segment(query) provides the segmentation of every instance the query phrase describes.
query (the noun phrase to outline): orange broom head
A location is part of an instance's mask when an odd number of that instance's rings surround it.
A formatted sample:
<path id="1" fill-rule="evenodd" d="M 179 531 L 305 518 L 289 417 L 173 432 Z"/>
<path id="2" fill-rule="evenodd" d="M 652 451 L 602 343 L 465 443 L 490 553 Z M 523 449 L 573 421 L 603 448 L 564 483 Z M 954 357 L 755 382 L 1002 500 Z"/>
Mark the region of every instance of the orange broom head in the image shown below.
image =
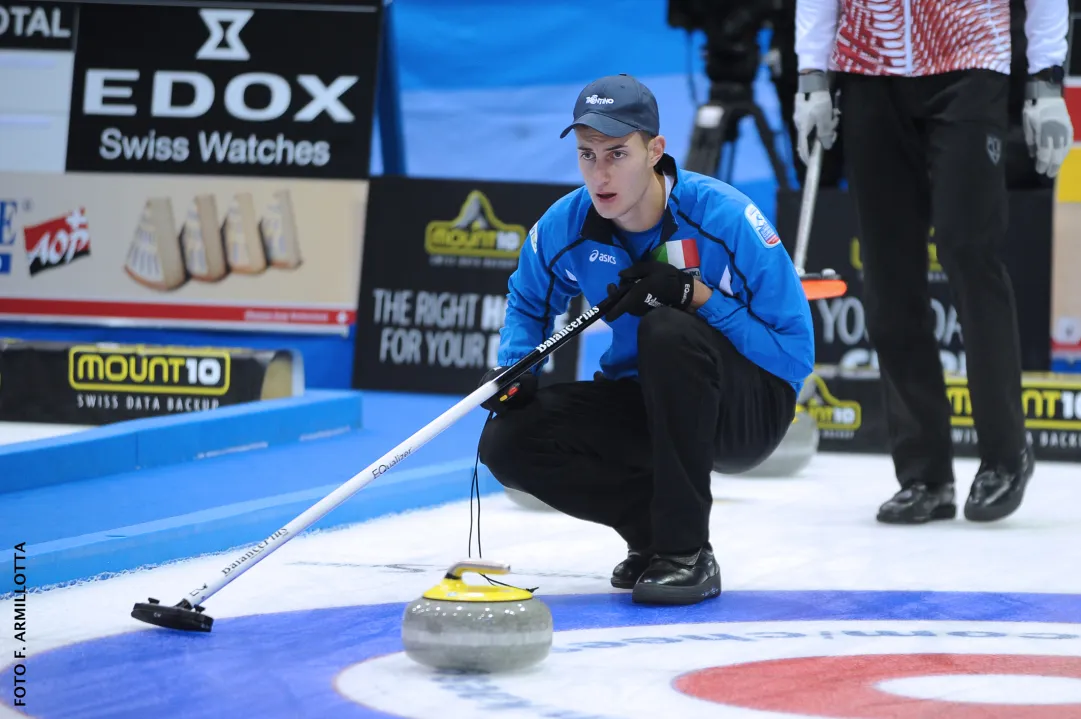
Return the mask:
<path id="1" fill-rule="evenodd" d="M 808 300 L 826 299 L 844 296 L 847 291 L 847 283 L 838 276 L 828 277 L 804 276 L 801 280 Z"/>

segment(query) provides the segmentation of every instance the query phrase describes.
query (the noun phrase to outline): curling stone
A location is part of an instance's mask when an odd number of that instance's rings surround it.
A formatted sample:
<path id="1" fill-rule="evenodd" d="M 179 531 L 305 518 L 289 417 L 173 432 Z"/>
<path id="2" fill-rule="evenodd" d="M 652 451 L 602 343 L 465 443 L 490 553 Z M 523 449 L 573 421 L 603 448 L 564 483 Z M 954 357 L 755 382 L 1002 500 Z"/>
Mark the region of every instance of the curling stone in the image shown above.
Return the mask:
<path id="1" fill-rule="evenodd" d="M 522 491 L 508 487 L 504 487 L 505 492 L 509 499 L 516 504 L 526 509 L 542 511 L 556 511 L 548 505 L 534 496 Z"/>
<path id="2" fill-rule="evenodd" d="M 745 474 L 752 476 L 788 477 L 798 474 L 809 464 L 817 452 L 819 441 L 819 430 L 816 422 L 803 406 L 797 406 L 794 419 L 779 446 L 765 461 Z"/>
<path id="3" fill-rule="evenodd" d="M 552 616 L 547 606 L 527 590 L 501 585 L 487 586 L 465 584 L 461 576 L 468 571 L 487 574 L 507 574 L 510 570 L 509 565 L 483 560 L 466 560 L 452 565 L 442 581 L 407 606 L 402 620 L 402 640 L 407 656 L 420 664 L 436 669 L 483 673 L 505 672 L 525 668 L 541 662 L 549 654 L 553 635 Z"/>
<path id="4" fill-rule="evenodd" d="M 788 477 L 796 475 L 808 465 L 817 452 L 819 441 L 819 430 L 816 422 L 803 406 L 797 405 L 795 416 L 780 444 L 769 457 L 753 468 L 739 473 L 741 476 L 760 477 Z M 715 464 L 714 470 L 723 474 L 722 468 Z"/>
<path id="5" fill-rule="evenodd" d="M 816 394 L 817 390 L 817 384 L 816 375 L 813 371 L 806 379 L 797 397 L 796 404 L 805 407 Z"/>

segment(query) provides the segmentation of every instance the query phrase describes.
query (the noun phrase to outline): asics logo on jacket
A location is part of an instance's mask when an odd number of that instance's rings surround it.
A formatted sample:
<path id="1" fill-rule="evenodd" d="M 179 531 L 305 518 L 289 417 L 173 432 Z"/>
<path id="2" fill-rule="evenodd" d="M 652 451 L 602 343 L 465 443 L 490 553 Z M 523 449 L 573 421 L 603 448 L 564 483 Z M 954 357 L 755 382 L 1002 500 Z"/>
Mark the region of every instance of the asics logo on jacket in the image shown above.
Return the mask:
<path id="1" fill-rule="evenodd" d="M 618 264 L 618 263 L 614 256 L 607 253 L 603 253 L 599 250 L 594 250 L 590 255 L 590 262 L 597 261 L 613 264 Z"/>

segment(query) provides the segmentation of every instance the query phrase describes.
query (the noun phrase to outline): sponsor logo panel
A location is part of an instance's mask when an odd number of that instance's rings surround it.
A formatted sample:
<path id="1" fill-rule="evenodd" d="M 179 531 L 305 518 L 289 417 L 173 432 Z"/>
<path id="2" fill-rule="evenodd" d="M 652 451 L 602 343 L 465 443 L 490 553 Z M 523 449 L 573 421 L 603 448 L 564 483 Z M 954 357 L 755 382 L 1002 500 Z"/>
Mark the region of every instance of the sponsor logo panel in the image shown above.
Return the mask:
<path id="1" fill-rule="evenodd" d="M 233 8 L 162 5 L 110 5 L 96 3 L 80 6 L 79 42 L 74 71 L 67 169 L 85 171 L 341 178 L 367 178 L 368 171 L 380 13 L 267 7 Z M 116 42 L 116 33 L 132 27 L 168 27 L 168 32 L 126 32 L 123 42 Z"/>
<path id="2" fill-rule="evenodd" d="M 537 220 L 551 204 L 572 189 L 566 186 L 519 183 L 450 181 L 384 177 L 372 179 L 363 259 L 353 383 L 355 387 L 427 392 L 468 393 L 475 389 L 483 372 L 498 363 L 498 347 L 506 310 L 508 281 L 517 266 L 520 251 L 536 252 Z M 574 338 L 543 364 L 543 381 L 572 380 L 577 373 L 578 338 Z M 577 300 L 566 313 L 551 318 L 551 330 L 544 339 L 563 328 L 580 313 Z"/>
<path id="3" fill-rule="evenodd" d="M 342 334 L 354 323 L 367 192 L 367 181 L 144 175 L 110 175 L 104 182 L 100 175 L 76 173 L 57 175 L 8 173 L 0 177 L 0 255 L 6 256 L 0 276 L 0 315 L 91 319 L 122 319 L 133 325 L 161 321 L 249 327 L 262 326 Z"/>

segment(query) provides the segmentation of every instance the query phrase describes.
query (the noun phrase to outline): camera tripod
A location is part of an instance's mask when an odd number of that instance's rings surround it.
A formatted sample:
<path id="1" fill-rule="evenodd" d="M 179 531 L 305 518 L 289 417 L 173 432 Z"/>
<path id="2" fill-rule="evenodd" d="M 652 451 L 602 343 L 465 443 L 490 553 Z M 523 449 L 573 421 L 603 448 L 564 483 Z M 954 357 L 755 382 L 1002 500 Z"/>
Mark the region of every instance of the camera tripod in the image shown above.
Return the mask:
<path id="1" fill-rule="evenodd" d="M 769 126 L 762 110 L 752 98 L 727 98 L 712 96 L 708 102 L 698 107 L 685 166 L 688 170 L 715 177 L 731 184 L 735 142 L 738 138 L 738 125 L 743 118 L 749 116 L 753 118 L 757 131 L 772 167 L 780 190 L 787 190 L 791 188 L 786 170 L 775 145 L 776 135 Z M 719 171 L 722 154 L 726 146 L 729 151 L 726 172 Z"/>

